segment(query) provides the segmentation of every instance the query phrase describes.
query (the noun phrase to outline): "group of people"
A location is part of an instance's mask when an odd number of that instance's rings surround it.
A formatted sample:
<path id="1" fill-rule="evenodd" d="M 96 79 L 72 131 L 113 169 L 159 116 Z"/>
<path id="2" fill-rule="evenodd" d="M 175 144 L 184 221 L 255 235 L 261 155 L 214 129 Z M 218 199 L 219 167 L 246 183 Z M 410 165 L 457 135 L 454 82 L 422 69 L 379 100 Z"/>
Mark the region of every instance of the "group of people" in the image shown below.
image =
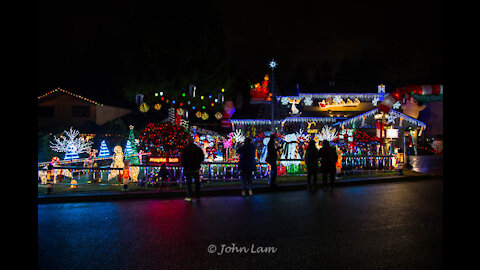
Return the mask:
<path id="1" fill-rule="evenodd" d="M 310 140 L 306 150 L 305 161 L 307 168 L 307 185 L 309 191 L 317 191 L 318 160 L 321 161 L 320 171 L 323 178 L 323 189 L 327 191 L 327 179 L 330 179 L 330 189 L 333 189 L 336 172 L 336 164 L 338 157 L 335 149 L 329 145 L 327 140 L 322 141 L 322 149 L 317 150 L 314 139 Z M 204 156 L 202 149 L 193 143 L 193 137 L 189 137 L 187 146 L 183 150 L 181 158 L 181 162 L 186 180 L 186 201 L 191 201 L 191 195 L 192 191 L 191 187 L 193 178 L 195 186 L 195 197 L 200 198 L 200 171 Z M 252 185 L 253 174 L 256 168 L 255 152 L 256 148 L 252 142 L 251 138 L 247 137 L 241 147 L 236 151 L 240 156 L 238 167 L 241 177 L 241 195 L 246 197 L 248 189 L 248 196 L 253 196 Z M 276 188 L 278 149 L 276 142 L 276 135 L 272 134 L 267 145 L 267 154 L 266 161 L 270 166 L 270 176 L 269 183 L 271 188 Z"/>

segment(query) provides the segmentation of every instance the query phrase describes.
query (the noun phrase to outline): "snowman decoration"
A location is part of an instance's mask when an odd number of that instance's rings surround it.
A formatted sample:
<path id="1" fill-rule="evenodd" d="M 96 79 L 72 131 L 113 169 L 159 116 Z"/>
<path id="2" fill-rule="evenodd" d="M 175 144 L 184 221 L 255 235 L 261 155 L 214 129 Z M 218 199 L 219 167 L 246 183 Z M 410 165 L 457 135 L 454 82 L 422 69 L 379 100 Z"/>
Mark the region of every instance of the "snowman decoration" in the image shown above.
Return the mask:
<path id="1" fill-rule="evenodd" d="M 113 168 L 124 168 L 125 165 L 123 161 L 123 152 L 121 146 L 118 145 L 114 147 L 114 150 L 113 161 L 110 167 Z M 120 170 L 111 170 L 108 176 L 108 180 L 115 178 L 120 172 Z"/>

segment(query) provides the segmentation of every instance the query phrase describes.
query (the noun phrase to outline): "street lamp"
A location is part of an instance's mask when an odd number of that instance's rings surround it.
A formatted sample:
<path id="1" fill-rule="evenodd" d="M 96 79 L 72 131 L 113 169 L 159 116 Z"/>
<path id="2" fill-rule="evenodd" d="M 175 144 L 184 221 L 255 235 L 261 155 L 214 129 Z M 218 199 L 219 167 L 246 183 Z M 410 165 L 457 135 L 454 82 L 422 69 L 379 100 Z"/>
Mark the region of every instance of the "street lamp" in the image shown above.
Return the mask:
<path id="1" fill-rule="evenodd" d="M 274 130 L 274 102 L 275 98 L 274 87 L 274 70 L 277 65 L 277 64 L 273 58 L 269 63 L 269 67 L 272 69 L 271 74 L 272 77 L 271 82 L 272 95 L 271 102 L 271 131 L 273 134 Z"/>

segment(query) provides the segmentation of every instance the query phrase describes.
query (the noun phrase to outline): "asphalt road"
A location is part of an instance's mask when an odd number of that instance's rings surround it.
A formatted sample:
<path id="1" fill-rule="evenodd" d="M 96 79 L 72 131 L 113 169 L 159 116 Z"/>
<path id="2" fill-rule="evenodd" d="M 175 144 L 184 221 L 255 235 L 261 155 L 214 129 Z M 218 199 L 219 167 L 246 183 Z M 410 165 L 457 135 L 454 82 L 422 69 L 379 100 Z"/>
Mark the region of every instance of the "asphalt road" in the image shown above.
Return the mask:
<path id="1" fill-rule="evenodd" d="M 412 165 L 412 170 L 428 174 L 439 175 L 443 175 L 444 164 L 443 161 L 443 155 L 430 155 L 426 156 L 410 156 L 408 157 L 410 165 Z"/>
<path id="2" fill-rule="evenodd" d="M 158 200 L 129 200 L 125 201 L 38 205 L 38 269 L 273 269 L 441 269 L 443 252 L 443 180 L 425 180 L 344 187 L 340 187 L 330 192 L 319 191 L 313 194 L 303 191 L 294 191 L 258 194 L 246 199 L 239 196 L 217 196 L 186 202 L 182 199 Z"/>

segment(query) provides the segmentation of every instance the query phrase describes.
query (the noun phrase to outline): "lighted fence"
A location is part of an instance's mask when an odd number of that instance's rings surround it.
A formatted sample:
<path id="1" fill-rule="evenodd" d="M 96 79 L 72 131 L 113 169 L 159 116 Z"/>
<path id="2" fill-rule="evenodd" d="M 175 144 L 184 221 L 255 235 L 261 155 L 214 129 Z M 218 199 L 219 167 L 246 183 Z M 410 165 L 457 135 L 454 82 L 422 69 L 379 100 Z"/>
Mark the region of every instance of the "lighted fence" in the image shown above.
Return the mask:
<path id="1" fill-rule="evenodd" d="M 354 169 L 361 170 L 391 170 L 395 169 L 396 165 L 396 157 L 392 155 L 378 155 L 366 156 L 344 155 L 342 158 L 342 170 L 350 170 Z"/>
<path id="2" fill-rule="evenodd" d="M 90 183 L 101 183 L 108 184 L 121 183 L 121 173 L 110 179 L 108 179 L 111 170 L 123 170 L 122 168 L 98 167 L 91 168 L 79 166 L 63 166 L 54 166 L 55 183 L 63 181 L 69 181 L 68 179 L 75 179 L 79 184 Z M 342 171 L 347 172 L 350 170 L 391 170 L 395 169 L 395 157 L 390 155 L 378 156 L 352 156 L 346 155 L 342 157 Z M 209 181 L 224 181 L 239 180 L 240 174 L 237 162 L 206 162 L 202 164 L 200 172 L 202 179 Z M 277 167 L 277 175 L 306 175 L 306 168 L 304 160 L 297 159 L 291 160 L 278 160 Z M 159 181 L 162 176 L 159 165 L 131 165 L 131 167 L 139 167 L 138 178 L 138 182 L 146 182 Z M 166 173 L 164 178 L 168 178 L 168 182 L 184 183 L 183 170 L 180 164 L 168 164 L 166 167 Z M 266 163 L 258 163 L 254 172 L 254 179 L 264 179 L 269 177 L 270 171 L 270 166 Z M 46 183 L 47 169 L 43 167 L 38 170 L 39 179 L 42 183 Z"/>
<path id="3" fill-rule="evenodd" d="M 55 176 L 54 182 L 57 183 L 64 181 L 71 181 L 65 179 L 74 179 L 80 184 L 94 182 L 108 184 L 121 183 L 121 172 L 109 180 L 110 171 L 115 170 L 122 171 L 124 168 L 98 167 L 91 168 L 79 166 L 54 166 L 53 172 Z M 234 162 L 204 162 L 201 167 L 200 172 L 202 179 L 209 181 L 239 180 L 240 176 L 240 172 L 238 168 L 238 164 Z M 130 165 L 130 167 L 139 167 L 138 182 L 144 182 L 159 181 L 162 176 L 161 166 L 157 165 Z M 178 164 L 170 164 L 165 167 L 166 173 L 165 175 L 169 182 L 175 182 L 180 183 L 184 182 L 183 168 Z M 258 163 L 254 172 L 254 179 L 269 177 L 269 165 L 265 163 Z M 47 169 L 41 166 L 38 171 L 39 180 L 44 184 L 46 183 Z"/>

